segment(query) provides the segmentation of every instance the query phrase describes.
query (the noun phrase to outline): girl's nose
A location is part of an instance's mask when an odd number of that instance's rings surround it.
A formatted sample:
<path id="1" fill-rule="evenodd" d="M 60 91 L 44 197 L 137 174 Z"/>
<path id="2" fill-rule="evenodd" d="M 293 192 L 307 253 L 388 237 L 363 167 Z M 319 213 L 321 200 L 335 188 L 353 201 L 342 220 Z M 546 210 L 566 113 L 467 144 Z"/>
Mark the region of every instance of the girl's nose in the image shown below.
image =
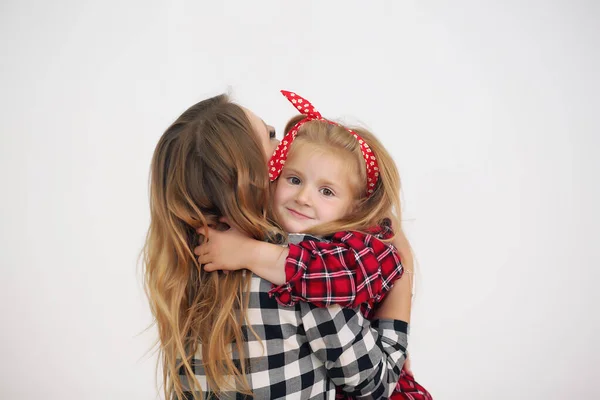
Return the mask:
<path id="1" fill-rule="evenodd" d="M 299 204 L 306 205 L 310 205 L 310 196 L 309 192 L 308 187 L 304 185 L 299 191 L 296 196 L 296 200 Z"/>

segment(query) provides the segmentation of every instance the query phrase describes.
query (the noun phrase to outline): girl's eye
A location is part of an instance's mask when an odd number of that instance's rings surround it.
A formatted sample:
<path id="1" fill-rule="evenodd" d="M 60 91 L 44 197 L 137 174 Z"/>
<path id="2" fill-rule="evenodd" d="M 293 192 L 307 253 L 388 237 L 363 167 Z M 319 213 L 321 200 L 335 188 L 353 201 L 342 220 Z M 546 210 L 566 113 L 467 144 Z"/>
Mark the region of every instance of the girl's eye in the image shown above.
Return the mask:
<path id="1" fill-rule="evenodd" d="M 274 139 L 276 137 L 276 133 L 275 129 L 270 129 L 272 130 L 269 130 L 270 139 Z"/>
<path id="2" fill-rule="evenodd" d="M 335 195 L 333 191 L 331 189 L 327 188 L 322 188 L 321 191 L 322 194 L 327 197 L 330 197 Z"/>
<path id="3" fill-rule="evenodd" d="M 299 185 L 301 182 L 299 178 L 294 176 L 288 178 L 288 182 L 293 185 Z"/>

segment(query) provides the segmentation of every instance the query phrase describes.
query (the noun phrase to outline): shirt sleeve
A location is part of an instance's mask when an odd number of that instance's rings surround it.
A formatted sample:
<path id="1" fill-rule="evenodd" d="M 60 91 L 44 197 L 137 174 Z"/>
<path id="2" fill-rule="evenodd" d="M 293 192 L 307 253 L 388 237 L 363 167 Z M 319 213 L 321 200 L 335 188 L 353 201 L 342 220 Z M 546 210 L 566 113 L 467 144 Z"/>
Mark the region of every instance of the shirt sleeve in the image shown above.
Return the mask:
<path id="1" fill-rule="evenodd" d="M 287 282 L 272 289 L 270 293 L 276 297 L 278 302 L 283 305 L 293 305 L 300 301 L 309 302 L 320 307 L 336 304 L 346 307 L 356 307 L 363 303 L 372 304 L 380 302 L 385 294 L 390 290 L 396 280 L 402 276 L 403 269 L 397 249 L 390 243 L 386 243 L 379 239 L 391 236 L 391 229 L 383 227 L 377 232 L 370 233 L 354 232 L 340 232 L 335 234 L 330 241 L 306 240 L 290 246 L 285 268 Z"/>
<path id="2" fill-rule="evenodd" d="M 335 385 L 349 396 L 359 399 L 373 399 L 388 398 L 396 387 L 406 356 L 408 324 L 402 321 L 382 319 L 370 322 L 361 315 L 358 309 L 344 308 L 338 305 L 321 308 L 309 303 L 300 303 L 301 316 L 308 342 L 315 356 L 324 363 L 328 375 Z"/>

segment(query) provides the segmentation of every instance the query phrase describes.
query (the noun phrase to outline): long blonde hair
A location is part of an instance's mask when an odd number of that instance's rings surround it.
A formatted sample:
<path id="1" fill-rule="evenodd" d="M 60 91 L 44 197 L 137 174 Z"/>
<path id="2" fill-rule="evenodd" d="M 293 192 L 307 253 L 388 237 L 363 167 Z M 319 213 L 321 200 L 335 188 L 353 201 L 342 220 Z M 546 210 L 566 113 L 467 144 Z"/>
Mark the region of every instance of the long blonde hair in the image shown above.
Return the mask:
<path id="1" fill-rule="evenodd" d="M 151 219 L 143 252 L 145 288 L 159 333 L 159 347 L 165 398 L 184 399 L 184 391 L 191 391 L 195 399 L 201 398 L 203 388 L 195 376 L 191 360 L 200 343 L 202 347 L 202 362 L 211 392 L 217 393 L 234 385 L 239 392 L 252 394 L 245 376 L 246 370 L 242 324 L 246 322 L 250 276 L 240 271 L 223 274 L 216 272 L 206 273 L 200 267 L 192 250 L 200 242 L 196 229 L 218 223 L 219 217 L 224 216 L 240 229 L 253 238 L 263 240 L 277 229 L 265 219 L 265 210 L 269 200 L 269 185 L 265 157 L 244 110 L 230 101 L 226 95 L 221 95 L 200 102 L 189 108 L 167 129 L 158 142 L 152 160 L 150 178 L 150 205 Z M 231 353 L 235 349 L 239 355 L 239 365 L 234 364 Z M 179 374 L 185 375 L 188 388 L 184 388 Z"/>
<path id="2" fill-rule="evenodd" d="M 390 154 L 375 136 L 364 128 L 350 128 L 367 142 L 377 159 L 379 166 L 379 178 L 371 196 L 366 197 L 366 167 L 359 143 L 355 137 L 348 132 L 347 128 L 341 125 L 334 125 L 325 121 L 315 120 L 304 123 L 300 128 L 290 149 L 289 158 L 293 157 L 294 153 L 306 145 L 314 145 L 320 151 L 329 151 L 342 156 L 349 160 L 348 175 L 358 179 L 351 179 L 357 204 L 352 213 L 339 220 L 319 225 L 312 229 L 310 233 L 320 235 L 326 235 L 341 231 L 365 231 L 382 223 L 384 219 L 389 218 L 396 219 L 395 226 L 396 231 L 401 229 L 399 223 L 401 219 L 400 191 L 401 187 L 399 173 L 395 163 Z M 286 125 L 285 132 L 291 130 L 294 125 L 306 116 L 298 115 L 290 120 Z"/>

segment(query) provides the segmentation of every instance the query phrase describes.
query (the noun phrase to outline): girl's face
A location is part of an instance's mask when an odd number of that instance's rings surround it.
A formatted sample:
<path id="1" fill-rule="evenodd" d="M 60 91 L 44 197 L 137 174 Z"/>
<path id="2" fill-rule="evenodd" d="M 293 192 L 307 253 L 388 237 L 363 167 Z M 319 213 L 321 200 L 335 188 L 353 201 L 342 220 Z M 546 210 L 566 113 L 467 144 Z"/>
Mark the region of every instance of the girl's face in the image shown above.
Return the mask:
<path id="1" fill-rule="evenodd" d="M 337 154 L 327 151 L 320 150 L 312 144 L 304 144 L 289 155 L 281 174 L 277 181 L 273 202 L 273 208 L 278 221 L 284 230 L 290 233 L 310 233 L 311 228 L 321 224 L 335 221 L 348 215 L 353 210 L 355 203 L 355 192 L 352 185 L 354 177 L 349 173 L 348 160 Z"/>
<path id="2" fill-rule="evenodd" d="M 254 132 L 258 140 L 262 147 L 267 161 L 268 161 L 275 150 L 280 141 L 275 137 L 275 128 L 271 126 L 266 124 L 264 121 L 251 111 L 249 109 L 243 108 L 252 126 Z M 267 164 L 265 162 L 265 167 Z"/>

